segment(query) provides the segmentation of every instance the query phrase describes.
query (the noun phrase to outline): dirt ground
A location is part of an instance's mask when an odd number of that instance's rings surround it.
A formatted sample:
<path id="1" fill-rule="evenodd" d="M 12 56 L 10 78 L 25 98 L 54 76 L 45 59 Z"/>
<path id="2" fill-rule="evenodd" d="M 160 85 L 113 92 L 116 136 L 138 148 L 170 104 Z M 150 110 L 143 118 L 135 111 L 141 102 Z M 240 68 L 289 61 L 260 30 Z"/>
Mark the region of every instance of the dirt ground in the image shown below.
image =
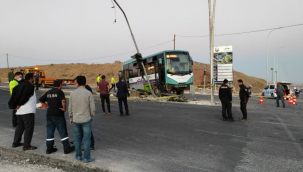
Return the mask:
<path id="1" fill-rule="evenodd" d="M 113 63 L 99 64 L 60 64 L 40 65 L 34 66 L 45 71 L 47 77 L 59 78 L 60 79 L 65 79 L 69 78 L 70 79 L 74 78 L 78 75 L 85 75 L 88 79 L 89 84 L 95 84 L 95 79 L 98 74 L 106 75 L 108 80 L 113 75 L 117 77 L 118 71 L 120 71 L 122 67 L 122 62 L 117 61 Z M 241 78 L 246 85 L 251 85 L 253 89 L 253 92 L 261 92 L 265 85 L 265 80 L 250 76 L 240 72 L 234 70 L 234 80 L 235 81 Z M 193 70 L 194 72 L 194 85 L 201 88 L 203 85 L 203 73 L 205 67 L 206 69 L 206 85 L 209 86 L 210 76 L 210 66 L 202 63 L 194 62 Z M 3 68 L 0 71 L 0 81 L 7 82 L 7 76 L 8 70 Z M 234 87 L 237 92 L 238 87 L 234 81 Z M 21 68 L 16 69 L 22 69 Z"/>
<path id="2" fill-rule="evenodd" d="M 0 159 L 0 163 L 1 169 L 0 167 L 0 172 L 63 172 L 62 170 L 41 165 L 37 165 L 29 164 L 25 161 L 19 161 L 18 163 L 14 162 L 8 160 Z"/>

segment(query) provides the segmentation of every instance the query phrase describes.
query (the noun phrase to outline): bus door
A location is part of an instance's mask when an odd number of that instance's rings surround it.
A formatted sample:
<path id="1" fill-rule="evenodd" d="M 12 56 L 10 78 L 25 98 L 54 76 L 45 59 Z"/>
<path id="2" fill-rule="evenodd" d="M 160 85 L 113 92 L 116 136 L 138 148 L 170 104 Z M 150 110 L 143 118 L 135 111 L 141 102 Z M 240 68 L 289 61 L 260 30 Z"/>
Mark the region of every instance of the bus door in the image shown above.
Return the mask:
<path id="1" fill-rule="evenodd" d="M 163 91 L 165 90 L 165 82 L 166 84 L 165 78 L 166 80 L 165 73 L 165 64 L 163 56 L 164 55 L 160 56 L 157 59 L 157 67 L 158 79 L 160 90 Z"/>

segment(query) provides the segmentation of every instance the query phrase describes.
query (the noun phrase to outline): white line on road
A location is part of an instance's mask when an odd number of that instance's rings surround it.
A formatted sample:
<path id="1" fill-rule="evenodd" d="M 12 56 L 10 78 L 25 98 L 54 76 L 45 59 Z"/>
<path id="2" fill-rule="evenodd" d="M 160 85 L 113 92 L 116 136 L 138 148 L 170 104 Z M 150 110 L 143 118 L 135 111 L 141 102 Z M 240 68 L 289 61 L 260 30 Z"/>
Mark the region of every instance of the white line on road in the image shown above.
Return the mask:
<path id="1" fill-rule="evenodd" d="M 272 122 L 260 121 L 256 121 L 259 123 L 269 124 L 278 125 L 282 125 L 282 123 L 280 122 Z M 292 125 L 286 124 L 288 125 L 284 124 L 287 126 L 293 127 L 302 128 L 302 126 L 296 125 Z"/>
<path id="2" fill-rule="evenodd" d="M 246 136 L 237 135 L 233 134 L 226 133 L 222 133 L 211 131 L 204 130 L 198 129 L 200 130 L 195 130 L 196 132 L 200 132 L 212 135 L 222 136 L 233 137 L 239 138 L 247 140 L 252 140 L 262 142 L 266 142 L 283 143 L 287 143 L 300 144 L 298 143 L 297 143 L 295 139 L 291 139 L 291 141 L 284 141 L 268 139 L 260 137 L 256 137 L 250 138 Z"/>
<path id="3" fill-rule="evenodd" d="M 302 157 L 303 155 L 303 150 L 300 144 L 296 142 L 296 140 L 294 136 L 290 130 L 289 130 L 287 126 L 281 118 L 276 114 L 275 115 L 276 117 L 280 122 L 286 132 L 288 136 L 293 142 L 292 142 L 293 144 L 299 152 Z"/>

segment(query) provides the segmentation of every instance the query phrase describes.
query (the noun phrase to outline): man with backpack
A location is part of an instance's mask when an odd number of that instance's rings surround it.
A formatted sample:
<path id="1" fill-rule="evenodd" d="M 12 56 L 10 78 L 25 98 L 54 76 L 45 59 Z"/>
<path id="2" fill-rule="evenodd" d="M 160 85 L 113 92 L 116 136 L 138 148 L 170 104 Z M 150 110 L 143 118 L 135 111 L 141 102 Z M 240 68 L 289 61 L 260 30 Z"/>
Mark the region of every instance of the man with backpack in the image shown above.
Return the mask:
<path id="1" fill-rule="evenodd" d="M 242 114 L 243 115 L 242 120 L 247 120 L 247 105 L 250 95 L 251 97 L 251 92 L 250 88 L 245 86 L 242 79 L 239 79 L 238 82 L 240 90 L 239 91 L 240 103 L 240 107 Z"/>

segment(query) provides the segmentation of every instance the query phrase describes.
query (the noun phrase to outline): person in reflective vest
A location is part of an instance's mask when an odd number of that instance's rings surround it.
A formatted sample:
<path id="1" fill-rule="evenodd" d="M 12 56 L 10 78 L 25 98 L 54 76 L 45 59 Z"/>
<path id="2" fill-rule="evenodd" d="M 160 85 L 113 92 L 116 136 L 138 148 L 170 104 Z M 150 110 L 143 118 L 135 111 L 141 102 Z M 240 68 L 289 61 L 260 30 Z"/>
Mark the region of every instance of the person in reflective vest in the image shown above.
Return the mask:
<path id="1" fill-rule="evenodd" d="M 23 78 L 23 73 L 19 72 L 16 72 L 14 75 L 14 79 L 9 82 L 9 88 L 11 97 L 14 89 L 14 88 L 22 82 Z M 17 126 L 17 122 L 16 111 L 15 108 L 12 113 L 12 126 L 15 127 Z"/>

